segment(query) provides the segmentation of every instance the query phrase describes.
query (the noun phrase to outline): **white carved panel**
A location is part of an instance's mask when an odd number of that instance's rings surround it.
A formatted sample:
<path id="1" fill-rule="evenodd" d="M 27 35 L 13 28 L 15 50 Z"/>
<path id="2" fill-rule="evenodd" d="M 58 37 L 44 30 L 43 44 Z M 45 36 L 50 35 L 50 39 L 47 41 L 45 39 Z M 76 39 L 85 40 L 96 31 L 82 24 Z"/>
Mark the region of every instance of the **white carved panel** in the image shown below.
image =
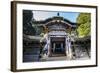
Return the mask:
<path id="1" fill-rule="evenodd" d="M 59 35 L 57 36 L 62 35 L 60 36 L 65 35 L 66 35 L 68 34 L 64 31 L 52 31 L 48 33 L 50 34 L 48 35 Z"/>

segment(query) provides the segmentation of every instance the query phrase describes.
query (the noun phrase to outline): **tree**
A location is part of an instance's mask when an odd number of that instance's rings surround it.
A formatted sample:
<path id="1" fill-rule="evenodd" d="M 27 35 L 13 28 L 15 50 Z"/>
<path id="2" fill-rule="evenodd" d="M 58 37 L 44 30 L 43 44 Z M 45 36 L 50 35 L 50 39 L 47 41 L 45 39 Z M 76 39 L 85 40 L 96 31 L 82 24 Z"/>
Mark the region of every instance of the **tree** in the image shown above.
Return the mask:
<path id="1" fill-rule="evenodd" d="M 32 27 L 32 21 L 33 15 L 32 10 L 23 10 L 23 33 L 27 35 L 34 35 L 36 33 L 35 28 Z"/>
<path id="2" fill-rule="evenodd" d="M 89 36 L 91 32 L 91 14 L 89 13 L 80 13 L 78 17 L 77 17 L 78 29 L 77 27 L 78 36 L 81 37 Z"/>
<path id="3" fill-rule="evenodd" d="M 33 16 L 33 14 L 31 10 L 23 10 L 23 24 L 26 25 L 27 25 L 27 22 L 28 24 L 31 20 Z"/>

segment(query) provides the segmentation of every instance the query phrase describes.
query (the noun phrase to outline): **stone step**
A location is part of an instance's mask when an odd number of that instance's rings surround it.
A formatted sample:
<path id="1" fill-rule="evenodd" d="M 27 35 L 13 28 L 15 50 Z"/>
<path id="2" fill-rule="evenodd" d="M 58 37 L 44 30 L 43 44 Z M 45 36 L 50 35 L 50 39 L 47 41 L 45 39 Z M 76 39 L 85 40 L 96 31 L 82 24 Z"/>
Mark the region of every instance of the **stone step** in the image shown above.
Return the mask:
<path id="1" fill-rule="evenodd" d="M 49 57 L 55 57 L 66 56 L 66 54 L 53 54 Z"/>
<path id="2" fill-rule="evenodd" d="M 66 56 L 63 56 L 59 57 L 49 57 L 41 58 L 41 61 L 56 61 L 67 60 L 67 57 Z"/>

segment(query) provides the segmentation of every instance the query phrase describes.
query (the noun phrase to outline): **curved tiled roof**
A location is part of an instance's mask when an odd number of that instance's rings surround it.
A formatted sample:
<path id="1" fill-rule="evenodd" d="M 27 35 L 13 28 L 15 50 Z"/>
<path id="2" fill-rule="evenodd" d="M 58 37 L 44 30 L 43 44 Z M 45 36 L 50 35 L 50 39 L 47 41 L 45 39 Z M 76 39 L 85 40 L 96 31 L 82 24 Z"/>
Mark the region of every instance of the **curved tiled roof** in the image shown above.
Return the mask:
<path id="1" fill-rule="evenodd" d="M 63 17 L 58 16 L 54 16 L 54 17 L 46 19 L 46 20 L 37 21 L 35 20 L 32 22 L 35 24 L 39 24 L 41 27 L 41 25 L 45 25 L 45 24 L 54 20 L 58 20 L 63 21 L 72 25 L 73 27 L 73 25 L 76 26 L 76 23 L 71 22 L 70 20 L 66 19 Z"/>

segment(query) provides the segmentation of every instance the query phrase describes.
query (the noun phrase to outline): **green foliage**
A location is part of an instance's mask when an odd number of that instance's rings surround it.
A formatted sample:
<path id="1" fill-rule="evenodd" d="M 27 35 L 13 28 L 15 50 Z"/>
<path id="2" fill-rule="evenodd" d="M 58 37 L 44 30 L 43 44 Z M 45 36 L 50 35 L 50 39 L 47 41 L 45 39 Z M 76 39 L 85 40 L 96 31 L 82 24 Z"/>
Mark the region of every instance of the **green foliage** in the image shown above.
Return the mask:
<path id="1" fill-rule="evenodd" d="M 33 16 L 33 14 L 31 10 L 23 10 L 23 24 L 26 25 L 27 25 L 27 22 L 28 24 L 31 20 Z"/>
<path id="2" fill-rule="evenodd" d="M 35 31 L 36 31 L 35 35 L 40 35 L 42 32 L 43 31 L 41 27 L 39 27 L 35 26 Z"/>
<path id="3" fill-rule="evenodd" d="M 30 10 L 23 10 L 23 33 L 27 35 L 34 35 L 36 31 L 35 32 L 35 28 L 32 27 L 32 23 L 31 23 L 33 15 L 32 11 Z"/>
<path id="4" fill-rule="evenodd" d="M 43 27 L 39 26 L 38 25 L 40 24 L 36 24 L 32 23 L 32 27 L 34 28 L 35 34 L 33 35 L 41 36 L 41 33 L 43 33 Z M 33 19 L 33 21 L 34 21 L 34 20 Z"/>
<path id="5" fill-rule="evenodd" d="M 80 37 L 82 37 L 89 36 L 91 31 L 91 14 L 89 13 L 80 13 L 77 19 L 78 26 L 77 30 L 79 38 Z"/>

